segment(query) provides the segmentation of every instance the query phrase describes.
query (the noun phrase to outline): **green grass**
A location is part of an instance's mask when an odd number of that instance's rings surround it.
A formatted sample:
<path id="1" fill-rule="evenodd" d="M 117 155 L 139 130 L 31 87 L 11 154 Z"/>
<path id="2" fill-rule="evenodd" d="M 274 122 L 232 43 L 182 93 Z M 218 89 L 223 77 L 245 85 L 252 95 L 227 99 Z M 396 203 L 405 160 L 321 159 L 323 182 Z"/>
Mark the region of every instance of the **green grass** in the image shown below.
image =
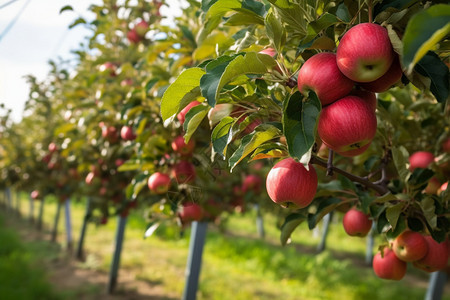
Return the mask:
<path id="1" fill-rule="evenodd" d="M 424 299 L 428 274 L 408 269 L 408 277 L 399 282 L 381 280 L 374 275 L 372 269 L 363 264 L 366 245 L 366 240 L 348 237 L 342 228 L 339 216 L 335 217 L 331 225 L 326 251 L 317 256 L 314 252 L 321 236 L 314 236 L 303 223 L 292 235 L 292 244 L 285 247 L 280 246 L 276 217 L 265 215 L 266 239 L 262 240 L 257 237 L 256 230 L 255 213 L 251 211 L 243 216 L 231 216 L 224 225 L 225 233 L 213 226 L 209 226 L 207 240 L 204 251 L 198 298 L 199 300 L 210 299 L 313 299 Z M 190 233 L 188 229 L 180 239 L 178 229 L 163 226 L 157 230 L 156 234 L 144 240 L 143 235 L 145 224 L 141 217 L 142 213 L 138 211 L 131 214 L 127 225 L 119 275 L 119 290 L 121 283 L 120 274 L 124 273 L 157 288 L 162 289 L 167 296 L 179 299 L 183 293 L 185 268 L 188 253 Z M 96 270 L 106 274 L 109 270 L 115 234 L 116 220 L 112 218 L 107 225 L 98 227 L 89 225 L 85 243 L 87 254 L 86 261 L 78 264 L 79 268 Z M 76 202 L 72 204 L 73 236 L 77 239 L 84 213 L 84 202 Z M 55 199 L 48 198 L 45 209 L 44 222 L 51 229 L 56 209 Z M 60 222 L 58 241 L 64 250 L 64 218 L 62 214 Z M 22 204 L 22 216 L 28 216 L 28 205 Z M 84 293 L 95 294 L 99 290 L 89 289 Z M 38 255 L 45 255 L 45 253 L 37 251 Z M 73 290 L 72 295 L 81 294 Z M 449 300 L 450 294 L 443 298 Z M 72 291 L 65 291 L 68 296 Z"/>
<path id="2" fill-rule="evenodd" d="M 19 299 L 23 300 L 46 299 L 60 299 L 47 281 L 44 270 L 37 264 L 37 258 L 41 255 L 35 255 L 34 249 L 43 249 L 38 245 L 27 245 L 22 243 L 17 233 L 12 230 L 5 227 L 4 220 L 4 216 L 0 214 L 0 298 L 4 300 L 12 300 Z"/>

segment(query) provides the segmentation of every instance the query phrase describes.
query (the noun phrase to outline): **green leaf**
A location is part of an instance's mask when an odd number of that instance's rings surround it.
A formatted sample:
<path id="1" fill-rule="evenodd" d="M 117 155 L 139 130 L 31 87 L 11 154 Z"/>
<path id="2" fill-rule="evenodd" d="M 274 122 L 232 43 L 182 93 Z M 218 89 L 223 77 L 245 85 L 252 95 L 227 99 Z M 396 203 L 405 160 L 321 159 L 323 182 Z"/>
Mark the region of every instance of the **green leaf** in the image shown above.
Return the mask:
<path id="1" fill-rule="evenodd" d="M 69 132 L 75 129 L 76 129 L 77 125 L 75 124 L 70 123 L 66 123 L 56 128 L 54 134 L 55 136 L 62 135 L 60 134 L 65 135 Z"/>
<path id="2" fill-rule="evenodd" d="M 339 4 L 336 12 L 336 16 L 341 20 L 345 22 L 350 22 L 351 18 L 351 16 L 347 7 L 345 4 L 346 3 L 343 3 Z"/>
<path id="3" fill-rule="evenodd" d="M 406 230 L 407 221 L 404 215 L 402 214 L 401 213 L 397 221 L 395 228 L 391 228 L 386 234 L 386 236 L 389 240 L 394 239 L 404 231 Z"/>
<path id="4" fill-rule="evenodd" d="M 437 225 L 437 217 L 435 211 L 435 206 L 434 199 L 431 197 L 426 197 L 420 202 L 420 206 L 423 212 L 429 226 L 433 229 L 435 229 Z"/>
<path id="5" fill-rule="evenodd" d="M 228 20 L 223 24 L 225 25 L 232 26 L 251 25 L 256 24 L 260 25 L 264 25 L 264 20 L 262 17 L 255 14 L 251 14 L 244 12 L 237 12 L 228 18 Z"/>
<path id="6" fill-rule="evenodd" d="M 209 9 L 207 12 L 206 17 L 208 19 L 214 17 L 221 17 L 227 13 L 227 12 L 231 11 L 236 8 L 240 8 L 242 6 L 240 2 L 237 0 L 219 0 L 213 4 Z"/>
<path id="7" fill-rule="evenodd" d="M 229 138 L 230 130 L 235 121 L 232 117 L 226 116 L 228 117 L 224 117 L 214 129 L 212 133 L 211 140 L 213 144 L 214 151 L 218 153 L 224 158 L 225 158 L 226 153 L 226 149 L 229 142 Z"/>
<path id="8" fill-rule="evenodd" d="M 63 7 L 62 7 L 59 12 L 59 14 L 60 14 L 65 11 L 73 11 L 73 7 L 71 5 L 67 5 Z"/>
<path id="9" fill-rule="evenodd" d="M 430 51 L 418 62 L 414 69 L 420 74 L 427 77 L 431 79 L 429 89 L 440 103 L 445 103 L 449 97 L 450 92 L 449 81 L 449 71 L 446 65 L 435 53 Z"/>
<path id="10" fill-rule="evenodd" d="M 186 133 L 184 136 L 186 143 L 190 140 L 191 137 L 195 132 L 200 124 L 207 114 L 208 113 L 209 107 L 208 107 L 204 105 L 197 105 L 189 110 L 185 117 L 185 121 L 183 125 Z"/>
<path id="11" fill-rule="evenodd" d="M 429 169 L 415 168 L 408 181 L 408 184 L 413 187 L 421 187 L 427 184 L 428 180 L 432 178 L 435 173 L 431 170 Z"/>
<path id="12" fill-rule="evenodd" d="M 200 79 L 205 73 L 202 69 L 198 68 L 192 68 L 186 70 L 182 72 L 174 82 L 168 87 L 163 96 L 161 102 L 161 115 L 164 121 L 165 121 L 172 117 L 177 113 L 183 109 L 187 104 L 194 100 L 201 95 L 199 87 L 200 85 Z"/>
<path id="13" fill-rule="evenodd" d="M 314 93 L 310 93 L 309 99 L 305 100 L 298 90 L 288 99 L 284 101 L 283 115 L 282 119 L 284 136 L 286 136 L 289 153 L 291 157 L 299 159 L 306 153 L 309 151 L 315 142 L 315 136 L 318 118 L 321 108 L 320 102 Z"/>
<path id="14" fill-rule="evenodd" d="M 268 36 L 271 41 L 271 43 L 277 51 L 277 52 L 281 52 L 282 49 L 286 41 L 286 32 L 284 28 L 279 19 L 275 16 L 273 12 L 269 12 L 266 16 L 265 21 L 264 20 L 266 31 Z"/>
<path id="15" fill-rule="evenodd" d="M 287 216 L 280 230 L 281 230 L 280 240 L 282 245 L 285 246 L 287 243 L 293 231 L 303 222 L 307 219 L 305 213 L 299 212 L 297 213 L 293 213 Z"/>
<path id="16" fill-rule="evenodd" d="M 411 73 L 415 64 L 419 62 L 426 54 L 430 50 L 441 40 L 445 38 L 450 32 L 450 5 L 442 4 L 437 4 L 415 14 L 409 21 L 406 27 L 404 36 L 403 37 L 403 65 L 408 67 L 407 68 L 408 73 Z"/>
<path id="17" fill-rule="evenodd" d="M 202 94 L 207 100 L 210 106 L 214 107 L 217 101 L 219 94 L 223 87 L 234 79 L 242 75 L 253 74 L 264 74 L 271 68 L 276 65 L 276 61 L 270 56 L 253 52 L 249 52 L 244 55 L 240 55 L 232 57 L 228 56 L 221 57 L 214 61 L 212 61 L 206 66 L 207 72 L 200 80 L 200 85 Z"/>
<path id="18" fill-rule="evenodd" d="M 83 18 L 79 17 L 81 18 L 77 18 L 73 23 L 68 26 L 69 29 L 71 29 L 80 24 L 86 24 L 86 22 Z"/>
<path id="19" fill-rule="evenodd" d="M 393 147 L 392 150 L 393 160 L 401 180 L 404 182 L 406 182 L 411 174 L 408 169 L 407 166 L 409 164 L 408 157 L 409 159 L 409 154 L 407 150 L 402 146 L 398 147 Z"/>
<path id="20" fill-rule="evenodd" d="M 394 232 L 397 225 L 398 220 L 403 209 L 406 204 L 405 202 L 401 202 L 397 204 L 386 208 L 386 217 L 392 227 L 392 229 Z"/>
<path id="21" fill-rule="evenodd" d="M 243 159 L 251 153 L 262 144 L 273 139 L 274 138 L 280 136 L 281 133 L 279 129 L 272 125 L 266 124 L 262 124 L 256 128 L 254 132 L 250 134 L 243 137 L 240 144 L 238 148 L 229 159 L 229 165 L 232 171 L 235 166 Z"/>
<path id="22" fill-rule="evenodd" d="M 322 219 L 325 215 L 331 212 L 338 206 L 342 203 L 342 200 L 338 198 L 332 197 L 333 198 L 317 199 L 315 200 L 320 202 L 315 213 L 313 214 L 308 214 L 308 225 L 310 230 L 314 228 Z"/>
<path id="23" fill-rule="evenodd" d="M 390 192 L 387 193 L 375 199 L 376 204 L 377 203 L 383 203 L 393 201 L 398 201 L 398 198 Z"/>

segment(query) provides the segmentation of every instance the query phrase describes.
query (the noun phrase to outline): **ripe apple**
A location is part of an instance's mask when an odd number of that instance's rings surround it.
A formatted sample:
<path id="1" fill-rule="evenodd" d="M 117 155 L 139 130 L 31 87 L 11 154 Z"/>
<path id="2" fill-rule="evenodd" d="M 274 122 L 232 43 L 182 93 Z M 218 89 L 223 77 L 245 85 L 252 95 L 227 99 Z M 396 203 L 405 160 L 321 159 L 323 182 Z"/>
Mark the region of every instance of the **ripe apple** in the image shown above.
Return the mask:
<path id="1" fill-rule="evenodd" d="M 447 190 L 449 182 L 444 182 L 446 183 L 443 183 L 437 192 L 438 196 L 439 195 L 444 191 Z"/>
<path id="2" fill-rule="evenodd" d="M 363 237 L 367 235 L 371 229 L 372 225 L 372 221 L 369 216 L 362 212 L 354 208 L 352 208 L 344 215 L 343 220 L 343 225 L 344 229 L 348 235 L 352 236 L 356 236 Z"/>
<path id="3" fill-rule="evenodd" d="M 57 151 L 58 150 L 58 146 L 53 142 L 48 145 L 48 150 L 51 152 L 49 153 L 53 153 Z"/>
<path id="4" fill-rule="evenodd" d="M 272 57 L 275 57 L 277 53 L 275 49 L 270 47 L 267 48 L 260 51 L 259 52 L 259 53 L 266 54 Z"/>
<path id="5" fill-rule="evenodd" d="M 216 104 L 215 107 L 211 108 L 208 112 L 208 117 L 211 128 L 216 124 L 220 122 L 223 118 L 230 115 L 233 109 L 233 104 L 229 103 L 224 103 L 220 104 Z"/>
<path id="6" fill-rule="evenodd" d="M 323 106 L 327 105 L 349 94 L 354 85 L 354 82 L 342 74 L 337 65 L 336 60 L 336 56 L 334 53 L 324 52 L 313 56 L 306 61 L 300 69 L 298 76 L 298 90 L 307 97 L 309 91 L 314 91 L 317 95 Z"/>
<path id="7" fill-rule="evenodd" d="M 316 172 L 313 166 L 309 164 L 309 171 L 304 167 L 302 163 L 297 162 L 292 158 L 286 158 L 277 163 L 268 173 L 266 181 L 266 187 L 268 195 L 275 203 L 282 204 L 293 203 L 302 208 L 308 206 L 312 201 L 315 195 L 317 189 L 318 181 Z"/>
<path id="8" fill-rule="evenodd" d="M 115 160 L 115 163 L 116 167 L 119 167 L 125 163 L 125 160 L 121 158 L 119 158 Z"/>
<path id="9" fill-rule="evenodd" d="M 144 38 L 149 29 L 149 24 L 145 21 L 143 20 L 136 24 L 134 28 L 137 34 L 140 38 Z"/>
<path id="10" fill-rule="evenodd" d="M 170 177 L 166 174 L 160 172 L 156 172 L 151 175 L 148 179 L 148 186 L 151 191 L 157 194 L 163 194 L 167 192 L 170 186 L 171 182 L 171 181 Z"/>
<path id="11" fill-rule="evenodd" d="M 133 131 L 132 127 L 128 126 L 122 126 L 120 134 L 122 139 L 125 140 L 132 140 L 136 139 L 136 135 L 133 132 Z"/>
<path id="12" fill-rule="evenodd" d="M 40 192 L 37 190 L 33 190 L 30 195 L 33 200 L 38 200 L 40 197 Z"/>
<path id="13" fill-rule="evenodd" d="M 110 62 L 105 62 L 104 64 L 100 65 L 99 70 L 103 73 L 109 72 L 109 75 L 112 77 L 118 76 L 117 75 L 116 73 L 117 67 L 114 63 Z"/>
<path id="14" fill-rule="evenodd" d="M 429 181 L 426 188 L 425 187 L 425 192 L 429 194 L 437 194 L 441 186 L 441 185 L 440 181 L 435 177 L 432 177 Z"/>
<path id="15" fill-rule="evenodd" d="M 194 181 L 196 177 L 196 175 L 195 166 L 191 163 L 187 161 L 179 161 L 173 168 L 173 172 L 174 176 L 179 184 L 190 183 Z"/>
<path id="16" fill-rule="evenodd" d="M 182 124 L 184 123 L 185 119 L 185 117 L 188 112 L 191 108 L 201 104 L 199 101 L 192 101 L 184 108 L 178 113 L 177 118 L 180 122 Z"/>
<path id="17" fill-rule="evenodd" d="M 399 259 L 392 250 L 388 248 L 384 248 L 383 257 L 379 251 L 374 257 L 373 260 L 373 269 L 375 273 L 378 277 L 383 279 L 400 280 L 403 278 L 406 273 L 407 267 L 407 263 Z"/>
<path id="18" fill-rule="evenodd" d="M 362 99 L 375 111 L 377 106 L 377 98 L 375 93 L 370 91 L 362 90 L 354 90 L 349 94 L 355 96 L 356 96 Z"/>
<path id="19" fill-rule="evenodd" d="M 411 262 L 419 260 L 423 258 L 426 254 L 428 250 L 428 246 L 426 241 L 424 237 L 420 233 L 408 230 L 406 230 L 396 237 L 393 243 L 393 247 L 392 248 L 396 256 L 403 261 L 407 262 Z"/>
<path id="20" fill-rule="evenodd" d="M 248 175 L 244 178 L 242 186 L 242 192 L 245 193 L 251 191 L 255 194 L 259 194 L 261 191 L 262 183 L 262 181 L 261 177 L 253 174 L 249 174 L 251 175 Z"/>
<path id="21" fill-rule="evenodd" d="M 337 48 L 336 57 L 337 65 L 342 73 L 353 81 L 360 82 L 371 82 L 383 76 L 389 70 L 394 58 L 394 52 L 386 29 L 379 25 L 372 23 L 362 23 L 353 27 L 344 34 Z"/>
<path id="22" fill-rule="evenodd" d="M 102 127 L 101 125 L 102 131 L 102 137 L 111 142 L 116 142 L 118 139 L 118 132 L 116 127 L 112 126 L 103 125 Z"/>
<path id="23" fill-rule="evenodd" d="M 181 210 L 179 213 L 179 216 L 182 222 L 186 223 L 194 221 L 200 221 L 202 218 L 204 213 L 202 208 L 199 204 L 195 203 L 184 203 Z"/>
<path id="24" fill-rule="evenodd" d="M 450 153 L 450 137 L 446 139 L 442 144 L 442 150 L 447 153 Z"/>
<path id="25" fill-rule="evenodd" d="M 141 40 L 141 38 L 136 31 L 135 28 L 133 28 L 127 32 L 127 39 L 128 39 L 130 43 L 135 44 L 139 43 Z"/>
<path id="26" fill-rule="evenodd" d="M 409 168 L 410 171 L 414 171 L 417 168 L 427 168 L 433 163 L 435 158 L 433 154 L 431 152 L 425 151 L 420 151 L 413 153 L 409 158 L 410 167 Z"/>
<path id="27" fill-rule="evenodd" d="M 414 266 L 427 272 L 434 272 L 442 269 L 446 267 L 447 265 L 449 253 L 448 242 L 446 241 L 439 243 L 430 236 L 424 236 L 425 240 L 427 244 L 428 248 L 427 254 L 421 259 L 412 263 Z"/>
<path id="28" fill-rule="evenodd" d="M 379 93 L 384 92 L 390 89 L 394 85 L 400 81 L 403 73 L 398 55 L 395 55 L 393 62 L 387 72 L 379 78 L 374 81 L 359 84 L 361 87 L 368 91 Z"/>
<path id="29" fill-rule="evenodd" d="M 174 151 L 184 156 L 190 155 L 193 151 L 195 147 L 195 141 L 191 138 L 187 144 L 186 144 L 183 136 L 178 136 L 172 141 L 171 146 L 173 150 Z"/>
<path id="30" fill-rule="evenodd" d="M 359 97 L 349 95 L 323 108 L 319 116 L 318 129 L 318 133 L 324 144 L 342 156 L 355 156 L 364 152 L 370 145 L 376 133 L 377 125 L 377 121 L 375 113 L 371 107 L 364 100 Z"/>

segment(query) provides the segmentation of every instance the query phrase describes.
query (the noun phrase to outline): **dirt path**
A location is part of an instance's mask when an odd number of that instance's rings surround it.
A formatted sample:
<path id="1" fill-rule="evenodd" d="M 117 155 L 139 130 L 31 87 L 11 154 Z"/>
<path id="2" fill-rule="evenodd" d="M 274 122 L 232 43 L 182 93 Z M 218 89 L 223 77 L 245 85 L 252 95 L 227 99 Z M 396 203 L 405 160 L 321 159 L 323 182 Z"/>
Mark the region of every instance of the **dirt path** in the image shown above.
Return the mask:
<path id="1" fill-rule="evenodd" d="M 49 256 L 38 262 L 47 272 L 49 280 L 56 290 L 68 299 L 87 300 L 151 300 L 174 300 L 179 298 L 175 296 L 166 294 L 162 287 L 141 280 L 137 280 L 132 272 L 125 269 L 120 270 L 119 275 L 118 284 L 113 295 L 109 295 L 106 290 L 109 275 L 105 272 L 100 272 L 92 269 L 82 268 L 82 264 L 58 244 L 50 242 L 50 232 L 47 230 L 39 231 L 26 220 L 20 219 L 16 216 L 5 216 L 5 225 L 15 229 L 20 235 L 25 243 L 45 243 L 41 246 L 49 249 Z"/>

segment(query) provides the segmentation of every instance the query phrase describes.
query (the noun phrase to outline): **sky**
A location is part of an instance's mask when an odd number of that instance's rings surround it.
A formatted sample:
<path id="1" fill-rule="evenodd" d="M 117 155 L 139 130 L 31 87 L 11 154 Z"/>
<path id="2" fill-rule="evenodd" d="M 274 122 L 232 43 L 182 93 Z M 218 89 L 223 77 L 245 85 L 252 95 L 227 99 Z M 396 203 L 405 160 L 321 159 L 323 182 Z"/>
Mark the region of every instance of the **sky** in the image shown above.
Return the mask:
<path id="1" fill-rule="evenodd" d="M 50 68 L 48 64 L 49 60 L 59 61 L 58 57 L 69 59 L 73 57 L 71 51 L 78 49 L 80 44 L 90 32 L 81 25 L 68 29 L 69 25 L 80 16 L 90 20 L 94 17 L 88 10 L 90 4 L 101 4 L 102 0 L 17 0 L 2 8 L 1 7 L 12 0 L 0 0 L 0 103 L 4 103 L 6 107 L 12 109 L 12 118 L 16 121 L 21 120 L 24 104 L 28 98 L 29 87 L 24 77 L 30 73 L 40 80 L 44 80 Z M 179 9 L 180 4 L 175 0 L 168 1 L 170 8 L 163 7 L 161 11 L 162 15 L 173 14 L 178 15 L 182 12 Z M 66 11 L 60 14 L 59 10 L 66 5 L 71 5 L 75 11 Z M 17 16 L 22 12 L 10 30 L 4 35 L 5 30 Z"/>

